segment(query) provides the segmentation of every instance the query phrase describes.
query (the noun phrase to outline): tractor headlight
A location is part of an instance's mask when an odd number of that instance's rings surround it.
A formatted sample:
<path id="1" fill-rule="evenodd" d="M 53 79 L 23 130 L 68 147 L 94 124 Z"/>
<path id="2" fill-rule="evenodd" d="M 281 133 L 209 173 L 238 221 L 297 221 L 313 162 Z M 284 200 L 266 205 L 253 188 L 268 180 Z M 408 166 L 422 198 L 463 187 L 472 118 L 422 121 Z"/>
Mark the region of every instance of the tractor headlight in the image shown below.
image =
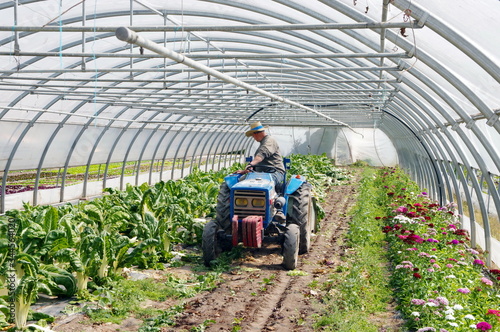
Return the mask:
<path id="1" fill-rule="evenodd" d="M 247 206 L 248 204 L 248 200 L 245 198 L 236 198 L 235 201 L 235 205 L 238 206 Z"/>
<path id="2" fill-rule="evenodd" d="M 252 206 L 255 207 L 264 207 L 265 205 L 265 199 L 252 199 Z"/>

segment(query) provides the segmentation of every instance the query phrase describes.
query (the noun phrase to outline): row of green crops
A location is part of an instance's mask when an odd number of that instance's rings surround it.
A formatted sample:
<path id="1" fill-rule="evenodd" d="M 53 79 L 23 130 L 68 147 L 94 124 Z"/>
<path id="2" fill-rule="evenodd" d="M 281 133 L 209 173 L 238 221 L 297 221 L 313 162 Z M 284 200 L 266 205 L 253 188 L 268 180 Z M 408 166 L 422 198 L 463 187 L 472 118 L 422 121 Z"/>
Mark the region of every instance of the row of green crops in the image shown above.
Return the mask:
<path id="1" fill-rule="evenodd" d="M 499 277 L 500 271 L 487 269 L 478 252 L 470 246 L 468 231 L 460 227 L 460 217 L 456 213 L 454 204 L 440 206 L 430 199 L 426 193 L 421 191 L 400 169 L 381 169 L 374 182 L 375 191 L 374 200 L 386 210 L 376 218 L 383 222 L 383 231 L 388 242 L 388 253 L 393 267 L 391 283 L 399 302 L 399 309 L 407 320 L 407 327 L 413 331 L 458 331 L 485 330 L 500 331 L 500 301 Z"/>
<path id="2" fill-rule="evenodd" d="M 383 209 L 374 199 L 373 176 L 376 170 L 372 168 L 357 169 L 363 172 L 357 191 L 356 203 L 349 211 L 350 218 L 349 229 L 345 236 L 337 238 L 337 245 L 345 247 L 345 254 L 341 256 L 342 261 L 328 277 L 325 283 L 314 285 L 325 295 L 320 299 L 324 309 L 322 313 L 315 317 L 314 330 L 323 331 L 347 332 L 354 331 L 376 332 L 381 331 L 392 332 L 401 331 L 397 324 L 385 324 L 384 318 L 392 295 L 388 282 L 389 271 L 385 252 L 386 246 L 384 235 L 381 231 L 381 221 L 373 218 L 380 214 Z"/>
<path id="3" fill-rule="evenodd" d="M 132 266 L 140 268 L 160 268 L 174 256 L 171 250 L 172 244 L 197 245 L 201 242 L 201 235 L 206 218 L 214 217 L 219 186 L 224 176 L 245 166 L 236 163 L 232 168 L 214 172 L 202 172 L 198 170 L 181 180 L 162 182 L 153 185 L 129 186 L 123 191 L 107 189 L 102 197 L 75 205 L 68 204 L 58 208 L 51 206 L 32 206 L 26 203 L 23 210 L 11 210 L 0 218 L 0 304 L 0 322 L 14 316 L 17 328 L 24 328 L 30 306 L 36 299 L 39 293 L 62 296 L 87 296 L 88 281 L 92 280 L 93 287 L 104 287 L 121 274 L 123 268 Z M 303 174 L 318 187 L 317 194 L 323 198 L 326 186 L 319 180 L 329 178 L 336 172 L 330 160 L 324 156 L 306 156 L 293 155 L 291 174 Z M 343 173 L 339 173 L 339 178 L 348 178 Z"/>
<path id="4" fill-rule="evenodd" d="M 196 244 L 200 241 L 204 222 L 203 218 L 213 216 L 219 185 L 225 175 L 233 170 L 226 170 L 204 173 L 197 171 L 182 180 L 162 182 L 153 185 L 129 186 L 123 191 L 108 189 L 101 198 L 75 205 L 68 204 L 60 207 L 24 205 L 24 210 L 10 210 L 0 220 L 0 291 L 5 300 L 14 299 L 14 308 L 10 308 L 5 301 L 2 310 L 8 317 L 10 310 L 16 310 L 10 316 L 14 316 L 16 327 L 24 327 L 29 308 L 40 292 L 53 295 L 72 296 L 79 292 L 85 292 L 89 280 L 102 285 L 110 278 L 120 275 L 123 267 L 136 266 L 142 268 L 157 267 L 171 259 L 171 243 Z"/>

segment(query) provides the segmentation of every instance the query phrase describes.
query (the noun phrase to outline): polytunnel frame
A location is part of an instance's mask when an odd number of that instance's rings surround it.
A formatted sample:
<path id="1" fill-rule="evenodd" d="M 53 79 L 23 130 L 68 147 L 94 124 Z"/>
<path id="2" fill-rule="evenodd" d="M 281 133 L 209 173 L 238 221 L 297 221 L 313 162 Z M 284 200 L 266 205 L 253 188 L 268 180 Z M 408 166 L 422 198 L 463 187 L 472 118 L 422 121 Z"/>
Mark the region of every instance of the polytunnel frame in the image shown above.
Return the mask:
<path id="1" fill-rule="evenodd" d="M 480 99 L 473 94 L 469 94 L 470 90 L 465 86 L 460 86 L 460 82 L 454 75 L 450 76 L 446 75 L 446 69 L 445 71 L 433 69 L 443 77 L 444 77 L 457 88 L 457 90 L 465 96 L 471 96 L 472 99 L 469 99 L 473 105 L 477 107 L 487 120 L 488 118 L 487 124 L 495 128 L 498 133 L 499 129 L 498 116 L 494 113 L 489 113 L 488 111 L 489 109 L 482 103 Z M 440 23 L 439 21 L 434 19 L 430 14 L 426 12 L 422 12 L 420 16 L 416 10 L 414 10 L 411 15 L 415 16 L 420 17 L 421 24 L 425 24 L 430 27 L 432 22 L 432 24 Z M 486 62 L 480 58 L 483 54 L 480 52 L 474 52 L 478 50 L 472 48 L 471 52 L 470 50 L 471 48 L 465 45 L 465 49 L 470 51 L 468 52 L 463 52 L 467 54 L 477 63 L 484 68 Z M 455 112 L 459 114 L 459 115 L 466 124 L 472 123 L 472 127 L 472 131 L 473 130 L 477 129 L 473 122 L 470 121 L 476 121 L 469 117 L 468 121 L 461 116 L 463 115 L 459 113 L 460 108 L 456 108 L 452 106 L 452 108 Z M 498 82 L 498 75 L 496 76 L 497 71 L 495 71 L 496 66 L 493 64 L 489 67 L 487 63 L 485 67 L 490 69 L 484 69 L 489 72 L 491 76 L 496 78 Z M 465 135 L 459 125 L 458 121 L 449 122 L 453 129 L 455 128 L 460 130 L 458 135 L 463 139 Z M 444 130 L 449 139 L 452 144 L 456 144 L 455 139 L 447 132 L 446 126 L 442 127 L 442 123 L 438 123 L 442 130 Z M 407 1 L 396 1 L 396 6 L 400 5 L 400 7 L 408 8 L 410 4 L 414 7 L 414 5 Z M 445 32 L 450 33 L 454 33 L 452 30 L 445 26 L 444 28 L 440 27 L 441 31 L 440 36 L 448 36 Z M 427 134 L 427 136 L 431 137 L 429 128 L 433 128 L 432 124 L 427 124 L 430 126 L 426 129 L 424 129 Z M 349 8 L 351 13 L 355 13 L 358 15 L 362 16 L 363 20 L 367 20 L 367 17 L 361 15 L 356 12 L 351 8 Z M 478 164 L 482 163 L 481 157 L 477 158 L 473 156 Z M 480 166 L 483 178 L 487 173 L 485 173 L 480 164 Z M 495 186 L 488 185 L 488 190 L 492 191 Z M 419 49 L 418 59 L 422 61 L 421 52 Z M 439 112 L 444 116 L 448 115 L 448 112 L 444 111 L 445 112 Z M 433 131 L 432 134 L 437 134 L 441 140 L 441 135 L 437 132 Z M 462 43 L 457 43 L 460 45 L 456 46 L 463 51 L 463 47 L 458 46 L 464 46 L 460 44 Z M 389 40 L 391 36 L 391 31 L 386 35 Z M 484 146 L 491 155 L 491 150 L 488 150 L 488 145 Z M 401 39 L 397 41 L 404 44 L 406 42 Z M 454 39 L 450 40 L 449 38 L 445 38 L 452 43 L 454 43 Z M 445 157 L 445 153 L 440 153 L 443 157 L 442 163 Z M 491 176 L 486 176 L 488 182 L 488 178 L 491 183 Z M 332 4 L 332 1 L 322 1 L 328 3 Z M 422 77 L 417 77 L 418 80 L 422 81 Z M 335 7 L 343 5 L 338 3 L 337 3 Z M 453 153 L 449 153 L 450 157 L 455 155 Z M 468 168 L 465 164 L 466 169 L 471 169 L 469 164 Z M 455 149 L 458 153 L 461 150 L 456 148 Z M 401 47 L 402 44 L 394 43 Z M 409 72 L 415 71 L 414 69 L 410 69 Z M 477 191 L 476 191 L 478 195 L 482 190 Z M 410 48 L 409 47 L 410 52 L 415 51 Z M 449 98 L 447 94 L 445 93 L 443 94 Z M 421 169 L 425 172 L 426 168 Z M 31 121 L 30 123 L 32 124 L 35 122 Z M 466 129 L 471 129 L 471 128 L 468 128 L 469 124 Z M 479 58 L 478 59 L 477 54 L 479 54 Z M 443 97 L 441 94 L 440 96 L 442 99 Z M 476 138 L 478 133 L 473 133 L 476 134 Z M 477 138 L 481 141 L 480 137 Z M 454 34 L 450 34 L 451 37 Z M 454 85 L 458 83 L 458 86 Z M 427 107 L 423 108 L 427 110 Z M 425 122 L 425 117 L 423 117 L 423 118 Z M 435 154 L 436 157 L 439 154 Z M 462 159 L 465 161 L 468 159 Z M 427 64 L 429 63 L 423 61 Z M 465 141 L 463 142 L 467 145 Z M 433 157 L 429 156 L 431 159 Z M 498 164 L 496 162 L 497 166 L 498 168 Z M 470 173 L 468 171 L 468 176 Z M 25 128 L 28 129 L 29 127 Z M 422 117 L 422 115 L 419 116 Z M 429 145 L 432 146 L 432 144 Z M 498 211 L 498 205 L 497 208 Z"/>
<path id="2" fill-rule="evenodd" d="M 484 226 L 485 248 L 486 252 L 487 264 L 491 266 L 491 233 L 489 223 L 488 213 L 486 209 L 477 178 L 473 176 L 469 176 L 472 186 L 475 191 L 482 217 Z M 457 143 L 449 133 L 446 127 L 434 116 L 433 112 L 428 111 L 427 114 L 433 119 L 434 123 L 438 124 L 449 140 L 454 146 L 455 151 L 460 155 L 461 159 L 469 170 L 473 169 L 464 153 L 462 152 Z M 479 165 L 481 169 L 486 169 L 484 163 L 473 147 L 468 139 L 463 133 L 459 126 L 456 130 L 462 134 L 464 142 Z M 473 246 L 476 246 L 476 238 L 474 220 L 474 208 L 470 209 L 472 205 L 469 205 L 470 216 L 471 240 Z M 489 190 L 489 195 L 493 198 L 498 211 L 500 211 L 499 205 L 496 205 L 500 200 L 497 192 Z M 447 145 L 444 140 L 441 140 L 442 144 L 447 150 L 449 155 L 457 166 L 459 162 L 455 160 L 453 152 Z M 407 95 L 413 103 L 417 104 L 423 109 L 427 109 L 422 103 L 411 94 Z M 434 140 L 434 136 L 441 137 L 437 130 L 431 135 L 422 136 L 425 140 L 430 139 Z M 427 123 L 429 129 L 433 123 L 424 116 L 419 117 Z M 407 103 L 408 107 L 412 108 L 415 113 L 419 113 L 417 109 L 411 103 Z M 486 178 L 490 189 L 492 184 L 495 189 L 494 185 L 490 178 Z M 415 119 L 409 116 L 404 119 L 410 123 Z M 467 188 L 467 181 L 464 179 L 463 187 Z M 459 211 L 462 215 L 463 210 L 460 202 Z M 438 154 L 435 154 L 436 161 L 438 159 Z M 434 143 L 434 145 L 439 147 L 439 144 Z M 420 96 L 426 96 L 421 92 Z M 445 156 L 443 153 L 442 159 L 443 161 Z M 457 199 L 461 197 L 461 195 L 457 195 Z"/>

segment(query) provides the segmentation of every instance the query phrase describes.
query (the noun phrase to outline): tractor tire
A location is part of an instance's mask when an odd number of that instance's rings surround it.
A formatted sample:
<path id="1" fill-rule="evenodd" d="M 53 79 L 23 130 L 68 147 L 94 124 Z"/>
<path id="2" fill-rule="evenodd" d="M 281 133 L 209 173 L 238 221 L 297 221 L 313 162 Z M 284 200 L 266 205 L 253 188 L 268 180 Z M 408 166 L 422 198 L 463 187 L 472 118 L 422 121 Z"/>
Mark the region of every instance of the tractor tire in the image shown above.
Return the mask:
<path id="1" fill-rule="evenodd" d="M 283 261 L 283 265 L 285 269 L 290 270 L 294 270 L 297 266 L 298 261 L 299 243 L 299 232 L 300 234 L 299 226 L 295 224 L 289 224 L 284 234 L 284 241 L 282 247 Z"/>
<path id="2" fill-rule="evenodd" d="M 311 244 L 311 235 L 316 229 L 316 218 L 312 196 L 312 186 L 308 183 L 304 183 L 294 193 L 289 196 L 289 201 L 287 215 L 288 215 L 287 220 L 291 223 L 298 225 L 300 228 L 299 254 L 303 254 L 309 251 Z"/>
<path id="3" fill-rule="evenodd" d="M 227 233 L 230 229 L 231 225 L 230 214 L 230 189 L 227 184 L 223 182 L 220 187 L 220 188 L 217 200 L 216 213 L 216 221 L 221 228 Z"/>
<path id="4" fill-rule="evenodd" d="M 215 260 L 220 252 L 220 248 L 217 239 L 217 232 L 220 226 L 214 221 L 209 221 L 204 227 L 202 237 L 202 253 L 203 261 L 205 266 L 210 267 L 212 261 Z"/>

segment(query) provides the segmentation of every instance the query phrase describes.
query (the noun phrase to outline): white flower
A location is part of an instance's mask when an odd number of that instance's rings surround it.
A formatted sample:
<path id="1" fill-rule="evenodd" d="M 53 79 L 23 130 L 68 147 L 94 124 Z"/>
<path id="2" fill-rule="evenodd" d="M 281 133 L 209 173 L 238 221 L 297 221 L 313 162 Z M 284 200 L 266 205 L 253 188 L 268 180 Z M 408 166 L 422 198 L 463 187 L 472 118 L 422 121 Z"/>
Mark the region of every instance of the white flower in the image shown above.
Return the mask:
<path id="1" fill-rule="evenodd" d="M 430 302 L 426 302 L 428 303 L 424 304 L 424 306 L 436 307 L 438 305 L 436 303 Z"/>
<path id="2" fill-rule="evenodd" d="M 453 306 L 453 309 L 456 310 L 463 310 L 463 307 L 459 304 L 457 304 Z"/>
<path id="3" fill-rule="evenodd" d="M 477 329 L 477 328 L 476 324 L 471 324 L 469 327 L 473 329 Z"/>
<path id="4" fill-rule="evenodd" d="M 454 318 L 453 314 L 447 314 L 445 318 L 447 320 L 455 320 L 455 316 Z"/>
<path id="5" fill-rule="evenodd" d="M 467 319 L 471 320 L 475 320 L 475 317 L 471 314 L 466 315 L 464 318 Z"/>
<path id="6" fill-rule="evenodd" d="M 448 315 L 452 315 L 454 314 L 454 310 L 452 308 L 448 307 L 447 306 L 447 310 L 445 310 L 445 314 Z"/>
<path id="7" fill-rule="evenodd" d="M 449 322 L 448 324 L 454 327 L 458 327 L 458 324 L 453 322 Z"/>
<path id="8" fill-rule="evenodd" d="M 453 279 L 457 277 L 453 275 L 452 275 L 447 275 L 449 276 L 445 276 L 445 278 L 448 278 Z"/>
<path id="9" fill-rule="evenodd" d="M 411 315 L 417 317 L 421 316 L 420 315 L 420 313 L 418 312 L 412 312 Z"/>

